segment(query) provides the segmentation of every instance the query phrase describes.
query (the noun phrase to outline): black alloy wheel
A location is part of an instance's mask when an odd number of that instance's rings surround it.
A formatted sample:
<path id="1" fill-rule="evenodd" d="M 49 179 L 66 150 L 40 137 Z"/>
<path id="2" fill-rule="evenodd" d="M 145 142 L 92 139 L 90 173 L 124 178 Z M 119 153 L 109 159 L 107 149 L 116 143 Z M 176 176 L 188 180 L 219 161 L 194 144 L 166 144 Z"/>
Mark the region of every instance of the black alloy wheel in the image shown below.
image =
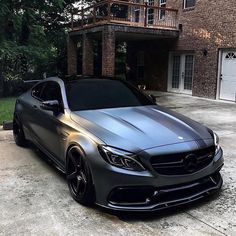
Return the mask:
<path id="1" fill-rule="evenodd" d="M 94 189 L 90 170 L 86 160 L 84 156 L 81 152 L 79 148 L 77 146 L 71 147 L 68 152 L 67 159 L 67 181 L 70 192 L 73 198 L 78 202 L 84 205 L 91 205 L 94 201 L 95 200 L 94 193 Z"/>

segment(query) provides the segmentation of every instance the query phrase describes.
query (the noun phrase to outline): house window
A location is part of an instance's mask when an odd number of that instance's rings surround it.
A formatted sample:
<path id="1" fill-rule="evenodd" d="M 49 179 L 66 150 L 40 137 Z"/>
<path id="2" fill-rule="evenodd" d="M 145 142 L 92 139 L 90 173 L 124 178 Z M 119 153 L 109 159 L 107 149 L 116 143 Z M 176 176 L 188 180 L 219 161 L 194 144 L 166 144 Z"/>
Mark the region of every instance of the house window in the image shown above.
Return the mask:
<path id="1" fill-rule="evenodd" d="M 184 9 L 194 7 L 195 5 L 196 0 L 184 0 Z"/>
<path id="2" fill-rule="evenodd" d="M 137 6 L 134 8 L 134 12 L 135 22 L 138 22 L 136 23 L 140 22 L 140 11 L 141 13 L 140 8 L 141 7 Z M 139 1 L 136 1 L 136 3 L 139 3 Z"/>
<path id="3" fill-rule="evenodd" d="M 175 55 L 173 56 L 172 75 L 172 89 L 179 89 L 180 77 L 180 70 L 181 56 L 179 55 Z"/>
<path id="4" fill-rule="evenodd" d="M 166 11 L 164 10 L 160 10 L 159 13 L 159 19 L 164 19 L 165 17 Z M 159 0 L 159 6 L 165 8 L 166 6 L 166 0 Z"/>
<path id="5" fill-rule="evenodd" d="M 137 22 L 137 24 L 140 20 L 140 8 L 136 7 L 138 8 L 135 8 L 134 12 L 135 10 L 135 22 Z"/>
<path id="6" fill-rule="evenodd" d="M 148 24 L 153 24 L 154 22 L 154 8 L 148 8 Z M 150 6 L 154 6 L 154 0 L 148 0 L 148 5 Z"/>
<path id="7" fill-rule="evenodd" d="M 192 84 L 193 72 L 194 56 L 192 55 L 186 55 L 185 60 L 185 71 L 184 76 L 185 74 L 184 81 L 184 89 L 187 90 L 192 90 Z"/>

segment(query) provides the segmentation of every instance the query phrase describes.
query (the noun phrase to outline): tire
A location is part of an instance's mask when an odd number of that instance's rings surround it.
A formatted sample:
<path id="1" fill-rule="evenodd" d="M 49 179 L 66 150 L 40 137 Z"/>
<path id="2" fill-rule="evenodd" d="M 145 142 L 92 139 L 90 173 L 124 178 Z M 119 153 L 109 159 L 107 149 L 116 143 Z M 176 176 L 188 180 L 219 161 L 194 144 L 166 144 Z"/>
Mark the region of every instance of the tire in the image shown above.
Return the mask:
<path id="1" fill-rule="evenodd" d="M 88 206 L 93 204 L 95 200 L 95 193 L 92 178 L 91 172 L 85 157 L 77 146 L 74 146 L 69 149 L 67 156 L 67 167 L 66 174 L 68 186 L 71 194 L 74 199 L 81 204 L 84 205 Z"/>
<path id="2" fill-rule="evenodd" d="M 13 123 L 13 134 L 15 142 L 18 146 L 22 147 L 26 147 L 28 143 L 26 139 L 25 138 L 24 132 L 22 128 L 22 126 L 18 120 L 14 116 Z"/>

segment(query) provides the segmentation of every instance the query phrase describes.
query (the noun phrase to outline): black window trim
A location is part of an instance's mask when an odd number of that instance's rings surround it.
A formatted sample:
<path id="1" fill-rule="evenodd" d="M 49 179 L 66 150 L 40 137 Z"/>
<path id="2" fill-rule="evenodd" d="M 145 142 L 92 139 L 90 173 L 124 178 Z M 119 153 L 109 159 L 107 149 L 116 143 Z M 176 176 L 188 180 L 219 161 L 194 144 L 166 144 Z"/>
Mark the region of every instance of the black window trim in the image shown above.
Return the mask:
<path id="1" fill-rule="evenodd" d="M 31 90 L 31 96 L 35 99 L 41 102 L 42 102 L 44 101 L 40 98 L 33 95 L 33 91 L 35 87 L 41 84 L 43 85 L 41 90 L 40 95 L 41 96 L 47 84 L 47 83 L 51 83 L 52 82 L 58 85 L 61 93 L 62 103 L 61 105 L 64 112 L 65 107 L 63 98 L 62 94 L 62 90 L 60 85 L 57 81 L 53 81 L 49 80 L 51 81 L 43 81 L 35 85 Z"/>

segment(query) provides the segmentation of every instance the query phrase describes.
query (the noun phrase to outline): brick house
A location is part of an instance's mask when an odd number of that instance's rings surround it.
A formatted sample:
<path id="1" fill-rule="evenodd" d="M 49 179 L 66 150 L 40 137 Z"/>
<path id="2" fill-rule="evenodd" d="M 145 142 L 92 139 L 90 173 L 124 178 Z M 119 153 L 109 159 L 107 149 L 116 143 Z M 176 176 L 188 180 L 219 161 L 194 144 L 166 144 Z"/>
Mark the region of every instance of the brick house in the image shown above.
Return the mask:
<path id="1" fill-rule="evenodd" d="M 78 41 L 82 46 L 82 74 L 87 75 L 94 75 L 94 42 L 101 42 L 101 75 L 106 76 L 115 76 L 115 48 L 118 42 L 126 42 L 127 48 L 127 62 L 133 74 L 138 82 L 146 84 L 149 89 L 189 94 L 195 96 L 236 101 L 236 29 L 235 25 L 236 19 L 236 7 L 235 0 L 143 0 L 123 1 L 110 0 L 100 2 L 73 14 L 72 28 L 69 33 L 68 42 L 68 74 L 77 74 L 79 57 L 78 50 Z"/>

